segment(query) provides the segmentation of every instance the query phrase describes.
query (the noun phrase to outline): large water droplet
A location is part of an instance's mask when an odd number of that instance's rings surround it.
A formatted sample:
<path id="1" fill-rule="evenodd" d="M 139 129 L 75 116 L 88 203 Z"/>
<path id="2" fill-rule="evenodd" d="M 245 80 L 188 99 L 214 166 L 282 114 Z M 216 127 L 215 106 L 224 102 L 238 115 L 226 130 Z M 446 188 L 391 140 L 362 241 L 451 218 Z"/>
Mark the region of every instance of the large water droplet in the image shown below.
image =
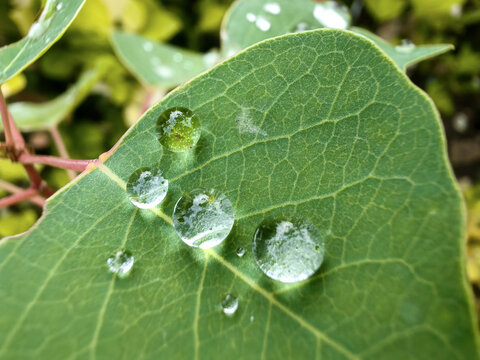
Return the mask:
<path id="1" fill-rule="evenodd" d="M 212 189 L 210 190 L 197 189 L 189 193 L 184 194 L 176 203 L 173 215 L 173 222 L 175 230 L 180 237 L 187 245 L 207 249 L 215 246 L 221 243 L 229 234 L 234 224 L 234 212 L 233 207 L 230 201 L 224 194 Z"/>
<path id="2" fill-rule="evenodd" d="M 313 15 L 319 22 L 322 26 L 330 28 L 345 29 L 350 25 L 351 21 L 351 16 L 347 7 L 341 4 L 336 1 L 325 1 L 315 5 Z"/>
<path id="3" fill-rule="evenodd" d="M 238 298 L 228 293 L 226 294 L 225 294 L 222 300 L 221 305 L 223 312 L 227 315 L 233 315 L 236 311 L 238 308 Z"/>
<path id="4" fill-rule="evenodd" d="M 198 141 L 200 137 L 200 122 L 197 116 L 189 109 L 182 107 L 173 107 L 163 112 L 158 119 L 156 129 L 157 137 L 161 144 L 169 150 L 175 152 L 180 152 L 185 151 L 193 147 Z"/>
<path id="5" fill-rule="evenodd" d="M 154 167 L 152 168 L 140 168 L 132 173 L 127 183 L 126 187 L 127 193 L 132 203 L 139 208 L 146 209 L 156 207 L 165 197 L 168 190 L 168 180 L 164 178 L 160 169 Z"/>
<path id="6" fill-rule="evenodd" d="M 134 262 L 134 256 L 127 250 L 122 249 L 118 250 L 107 259 L 107 264 L 110 272 L 116 274 L 119 278 L 123 278 L 127 277 L 130 273 L 132 269 Z"/>
<path id="7" fill-rule="evenodd" d="M 324 238 L 320 232 L 311 222 L 297 219 L 290 220 L 281 220 L 271 221 L 267 220 L 261 223 L 255 232 L 253 246 L 253 251 L 256 261 L 260 268 L 266 275 L 275 280 L 279 280 L 283 282 L 294 282 L 304 280 L 311 276 L 319 268 L 323 261 L 324 255 Z"/>

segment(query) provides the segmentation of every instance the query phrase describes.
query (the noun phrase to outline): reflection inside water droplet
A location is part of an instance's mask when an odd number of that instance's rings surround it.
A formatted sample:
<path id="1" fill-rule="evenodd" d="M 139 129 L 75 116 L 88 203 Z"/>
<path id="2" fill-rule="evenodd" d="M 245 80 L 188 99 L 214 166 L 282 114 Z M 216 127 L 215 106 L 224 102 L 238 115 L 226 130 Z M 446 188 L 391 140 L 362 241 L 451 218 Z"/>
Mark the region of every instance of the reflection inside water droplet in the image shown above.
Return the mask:
<path id="1" fill-rule="evenodd" d="M 222 300 L 221 305 L 223 312 L 227 315 L 232 315 L 237 311 L 238 307 L 238 298 L 228 293 L 226 294 L 225 294 Z"/>
<path id="2" fill-rule="evenodd" d="M 189 109 L 182 107 L 173 107 L 163 112 L 158 119 L 156 129 L 157 137 L 161 144 L 169 150 L 175 152 L 180 152 L 188 150 L 194 146 L 198 141 L 200 137 L 200 122 L 197 116 Z"/>
<path id="3" fill-rule="evenodd" d="M 305 220 L 293 219 L 289 220 L 284 219 L 280 220 L 267 220 L 261 223 L 255 232 L 253 246 L 253 251 L 256 261 L 260 268 L 266 275 L 275 280 L 279 280 L 283 282 L 294 282 L 304 280 L 311 276 L 319 268 L 323 261 L 325 248 L 324 247 L 324 241 L 325 235 L 321 233 L 311 222 Z"/>
<path id="4" fill-rule="evenodd" d="M 168 190 L 168 180 L 163 177 L 162 172 L 159 168 L 154 167 L 152 168 L 141 168 L 132 173 L 127 183 L 126 187 L 127 193 L 132 203 L 139 208 L 146 209 L 156 207 L 165 197 Z"/>
<path id="5" fill-rule="evenodd" d="M 134 256 L 127 250 L 122 249 L 118 250 L 107 259 L 107 264 L 110 272 L 116 274 L 119 278 L 123 278 L 127 277 L 130 273 L 132 269 L 134 262 Z"/>
<path id="6" fill-rule="evenodd" d="M 175 206 L 173 217 L 173 224 L 176 231 L 180 238 L 188 245 L 193 247 L 210 248 L 219 244 L 229 235 L 234 223 L 234 212 L 233 207 L 230 201 L 224 194 L 212 189 L 210 190 L 198 189 L 185 194 L 180 198 Z"/>

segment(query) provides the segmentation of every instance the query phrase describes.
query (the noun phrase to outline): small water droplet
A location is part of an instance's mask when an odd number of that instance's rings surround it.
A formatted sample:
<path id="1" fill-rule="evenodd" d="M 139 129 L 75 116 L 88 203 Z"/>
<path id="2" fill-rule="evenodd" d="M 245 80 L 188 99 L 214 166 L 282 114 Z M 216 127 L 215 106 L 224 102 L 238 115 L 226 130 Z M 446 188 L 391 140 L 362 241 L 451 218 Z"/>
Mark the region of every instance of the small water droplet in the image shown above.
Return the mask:
<path id="1" fill-rule="evenodd" d="M 183 58 L 183 55 L 182 54 L 178 52 L 173 55 L 173 61 L 178 63 L 182 62 Z"/>
<path id="2" fill-rule="evenodd" d="M 250 322 L 253 322 L 254 320 L 254 316 L 252 316 L 254 315 L 250 316 Z"/>
<path id="3" fill-rule="evenodd" d="M 226 294 L 225 294 L 222 300 L 221 305 L 223 312 L 227 315 L 232 315 L 237 311 L 238 307 L 238 298 L 228 293 Z"/>
<path id="4" fill-rule="evenodd" d="M 229 199 L 223 194 L 213 189 L 209 190 L 197 189 L 182 196 L 175 205 L 173 216 L 173 224 L 176 231 L 180 238 L 189 246 L 207 249 L 215 246 L 221 243 L 229 234 L 234 224 L 234 212 L 233 207 Z"/>
<path id="5" fill-rule="evenodd" d="M 53 19 L 57 9 L 57 1 L 47 1 L 43 10 L 38 20 L 32 24 L 28 33 L 28 37 L 32 39 L 36 39 L 44 35 L 51 23 Z"/>
<path id="6" fill-rule="evenodd" d="M 274 15 L 276 15 L 280 14 L 281 10 L 281 8 L 279 4 L 277 3 L 268 3 L 264 5 L 264 9 L 265 11 Z"/>
<path id="7" fill-rule="evenodd" d="M 261 16 L 259 16 L 256 21 L 255 23 L 256 25 L 260 30 L 265 32 L 269 30 L 271 26 L 271 23 L 265 18 Z"/>
<path id="8" fill-rule="evenodd" d="M 156 67 L 155 66 L 154 70 L 157 75 L 163 78 L 170 78 L 172 77 L 174 73 L 171 67 L 160 65 Z"/>
<path id="9" fill-rule="evenodd" d="M 351 21 L 351 16 L 347 7 L 341 4 L 336 1 L 326 1 L 315 5 L 313 15 L 319 22 L 323 26 L 329 28 L 346 29 L 350 25 Z"/>
<path id="10" fill-rule="evenodd" d="M 139 208 L 146 209 L 156 207 L 165 197 L 168 190 L 168 180 L 164 178 L 160 169 L 154 167 L 152 168 L 140 168 L 132 173 L 127 183 L 126 187 L 127 193 L 132 203 Z"/>
<path id="11" fill-rule="evenodd" d="M 236 250 L 236 253 L 238 257 L 243 257 L 245 255 L 246 251 L 244 248 L 240 247 Z"/>
<path id="12" fill-rule="evenodd" d="M 456 131 L 460 133 L 464 133 L 468 128 L 469 124 L 469 120 L 466 114 L 461 112 L 457 114 L 456 114 L 453 119 L 453 127 Z"/>
<path id="13" fill-rule="evenodd" d="M 246 16 L 247 21 L 252 22 L 252 23 L 256 21 L 256 17 L 257 18 L 255 14 L 251 13 L 247 13 Z"/>
<path id="14" fill-rule="evenodd" d="M 57 12 L 58 11 L 63 7 L 63 3 L 58 3 L 56 7 Z"/>
<path id="15" fill-rule="evenodd" d="M 299 22 L 292 30 L 292 32 L 296 33 L 298 32 L 302 32 L 312 30 L 314 29 L 314 27 L 310 25 L 306 22 Z"/>
<path id="16" fill-rule="evenodd" d="M 200 122 L 197 116 L 189 109 L 182 107 L 173 107 L 163 112 L 160 116 L 157 121 L 156 129 L 157 137 L 161 144 L 169 150 L 175 152 L 182 152 L 192 148 L 198 141 L 200 137 Z"/>
<path id="17" fill-rule="evenodd" d="M 143 49 L 147 52 L 151 52 L 153 49 L 153 44 L 150 42 L 147 41 L 143 43 Z"/>
<path id="18" fill-rule="evenodd" d="M 204 64 L 205 64 L 207 68 L 209 68 L 215 65 L 216 62 L 218 61 L 219 57 L 218 53 L 217 53 L 213 51 L 206 53 L 203 57 Z"/>
<path id="19" fill-rule="evenodd" d="M 412 52 L 415 48 L 416 47 L 414 43 L 410 40 L 406 39 L 402 39 L 401 45 L 399 45 L 395 47 L 396 51 L 403 53 L 408 53 Z"/>
<path id="20" fill-rule="evenodd" d="M 267 220 L 261 223 L 255 232 L 253 246 L 253 251 L 256 261 L 260 268 L 266 275 L 275 280 L 279 280 L 283 282 L 294 282 L 304 280 L 311 276 L 322 264 L 325 250 L 324 245 L 324 237 L 316 227 L 311 222 L 303 220 L 295 219 L 287 220 L 286 219 L 271 221 Z"/>
<path id="21" fill-rule="evenodd" d="M 118 250 L 107 259 L 107 264 L 110 272 L 116 274 L 119 278 L 123 278 L 127 277 L 130 273 L 132 269 L 134 262 L 134 257 L 128 250 L 122 249 Z"/>

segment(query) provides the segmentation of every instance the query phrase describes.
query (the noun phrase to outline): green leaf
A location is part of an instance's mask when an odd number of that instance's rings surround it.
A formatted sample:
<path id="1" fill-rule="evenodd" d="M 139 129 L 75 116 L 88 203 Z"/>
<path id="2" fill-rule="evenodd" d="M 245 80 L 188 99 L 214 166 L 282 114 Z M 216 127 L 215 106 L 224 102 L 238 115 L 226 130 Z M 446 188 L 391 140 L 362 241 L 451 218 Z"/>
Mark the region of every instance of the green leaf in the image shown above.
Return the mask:
<path id="1" fill-rule="evenodd" d="M 346 28 L 350 22 L 350 15 L 346 12 L 344 22 L 341 21 L 334 26 L 328 26 L 336 23 L 326 23 L 322 10 L 328 5 L 333 3 L 331 0 L 324 3 L 316 3 L 311 0 L 278 0 L 274 1 L 264 0 L 242 0 L 234 3 L 224 19 L 221 35 L 222 35 L 222 52 L 224 56 L 228 57 L 251 45 L 266 39 L 298 31 L 302 31 L 315 29 L 323 27 L 331 27 Z M 327 17 L 331 19 L 338 19 L 329 12 Z"/>
<path id="2" fill-rule="evenodd" d="M 74 85 L 69 88 L 66 92 L 52 100 L 42 103 L 20 102 L 14 103 L 9 105 L 9 110 L 19 129 L 23 131 L 35 131 L 48 129 L 56 125 L 67 117 L 84 99 L 90 92 L 93 87 L 105 73 L 108 68 L 107 62 L 99 61 L 96 67 L 86 71 L 82 74 Z M 0 122 L 0 130 L 4 129 Z"/>
<path id="3" fill-rule="evenodd" d="M 397 65 L 402 71 L 406 71 L 408 67 L 422 61 L 439 55 L 445 53 L 454 49 L 454 46 L 450 44 L 422 45 L 417 46 L 412 44 L 410 45 L 405 45 L 393 46 L 378 36 L 365 29 L 354 27 L 351 30 L 366 37 L 372 41 L 386 53 Z"/>
<path id="4" fill-rule="evenodd" d="M 47 0 L 45 7 L 40 17 L 31 27 L 28 35 L 19 41 L 10 45 L 0 48 L 0 79 L 0 84 L 5 82 L 17 74 L 34 61 L 40 56 L 59 39 L 73 20 L 86 0 Z"/>
<path id="5" fill-rule="evenodd" d="M 154 86 L 165 88 L 169 88 L 174 87 L 188 80 L 211 67 L 218 59 L 218 55 L 214 52 L 204 55 L 169 45 L 153 42 L 138 35 L 115 31 L 112 37 L 112 42 L 115 50 L 121 60 L 141 82 Z"/>
<path id="6" fill-rule="evenodd" d="M 0 242 L 0 308 L 5 310 L 0 318 L 0 357 L 28 359 L 76 358 L 181 359 L 290 359 L 478 359 L 477 329 L 470 291 L 464 273 L 464 206 L 447 159 L 440 119 L 431 101 L 369 40 L 350 32 L 329 29 L 284 36 L 257 44 L 174 91 L 145 114 L 103 164 L 86 172 L 49 200 L 44 218 L 30 233 Z M 257 268 L 250 249 L 255 230 L 262 220 L 284 215 L 310 219 L 319 229 L 332 232 L 326 247 L 326 261 L 316 275 L 302 283 L 284 284 L 269 279 Z M 176 236 L 170 215 L 180 194 L 198 188 L 213 188 L 225 193 L 235 207 L 236 220 L 232 232 L 222 245 L 209 250 L 188 247 Z M 163 111 L 176 105 L 191 108 L 201 120 L 202 134 L 198 144 L 188 153 L 172 153 L 162 149 L 155 135 L 156 120 Z M 169 193 L 158 210 L 138 210 L 128 201 L 124 184 L 135 169 L 158 165 L 169 180 Z M 136 258 L 131 277 L 119 280 L 107 271 L 106 259 L 116 248 L 128 248 Z M 221 311 L 220 302 L 227 291 L 240 299 L 237 312 L 229 318 Z M 243 258 L 236 255 L 238 246 L 248 249 Z"/>

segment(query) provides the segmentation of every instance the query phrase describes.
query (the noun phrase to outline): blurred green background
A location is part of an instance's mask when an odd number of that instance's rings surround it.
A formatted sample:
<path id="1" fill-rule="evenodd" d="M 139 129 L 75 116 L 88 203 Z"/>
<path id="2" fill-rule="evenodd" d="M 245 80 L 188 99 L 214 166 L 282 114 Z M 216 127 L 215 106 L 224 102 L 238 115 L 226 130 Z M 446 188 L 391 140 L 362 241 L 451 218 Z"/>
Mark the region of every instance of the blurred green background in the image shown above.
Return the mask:
<path id="1" fill-rule="evenodd" d="M 139 34 L 154 41 L 167 43 L 202 52 L 220 47 L 219 33 L 222 19 L 232 0 L 87 0 L 79 15 L 63 37 L 44 55 L 24 72 L 12 79 L 2 88 L 9 103 L 25 101 L 42 103 L 59 96 L 75 83 L 82 72 L 97 67 L 99 63 L 108 64 L 108 70 L 101 73 L 86 97 L 71 114 L 62 121 L 58 128 L 72 158 L 91 159 L 110 149 L 133 122 L 137 120 L 145 108 L 155 103 L 170 89 L 153 89 L 140 84 L 117 58 L 112 49 L 110 38 L 111 32 L 116 29 Z M 480 299 L 480 0 L 356 0 L 344 2 L 350 9 L 354 25 L 368 29 L 396 45 L 406 38 L 417 44 L 451 43 L 455 45 L 456 50 L 410 68 L 408 74 L 414 83 L 424 90 L 432 97 L 442 117 L 447 135 L 449 155 L 454 171 L 465 194 L 468 211 L 467 271 L 476 295 Z M 41 0 L 1 0 L 0 5 L 0 46 L 14 42 L 23 37 L 39 14 L 43 4 Z M 41 208 L 28 202 L 23 202 L 6 209 L 0 209 L 0 237 L 16 234 L 27 230 L 41 214 Z M 22 166 L 0 158 L 0 184 L 7 182 L 23 187 L 28 187 L 28 179 Z M 29 145 L 39 154 L 59 155 L 50 133 L 48 130 L 31 132 L 26 135 Z M 38 168 L 51 187 L 58 189 L 71 181 L 66 171 L 47 167 Z M 0 198 L 8 194 L 0 188 Z"/>

